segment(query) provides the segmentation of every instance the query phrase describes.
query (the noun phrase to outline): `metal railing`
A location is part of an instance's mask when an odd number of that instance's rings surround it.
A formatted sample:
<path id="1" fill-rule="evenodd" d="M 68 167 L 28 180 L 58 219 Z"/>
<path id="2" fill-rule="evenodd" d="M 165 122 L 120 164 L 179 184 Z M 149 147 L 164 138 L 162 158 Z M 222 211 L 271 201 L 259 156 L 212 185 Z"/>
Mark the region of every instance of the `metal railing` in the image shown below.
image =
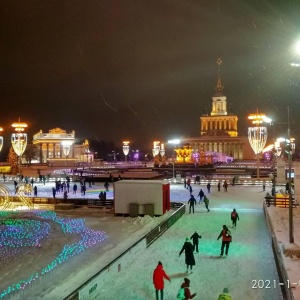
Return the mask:
<path id="1" fill-rule="evenodd" d="M 147 248 L 159 237 L 179 219 L 185 212 L 185 205 L 181 203 L 171 203 L 171 207 L 178 208 L 170 217 L 159 225 L 154 228 L 151 232 L 144 236 L 135 243 L 120 255 L 102 269 L 80 286 L 74 291 L 62 300 L 79 300 L 79 292 L 85 287 L 92 281 L 107 270 L 112 266 L 119 260 L 134 248 L 142 241 L 146 238 L 146 246 Z"/>

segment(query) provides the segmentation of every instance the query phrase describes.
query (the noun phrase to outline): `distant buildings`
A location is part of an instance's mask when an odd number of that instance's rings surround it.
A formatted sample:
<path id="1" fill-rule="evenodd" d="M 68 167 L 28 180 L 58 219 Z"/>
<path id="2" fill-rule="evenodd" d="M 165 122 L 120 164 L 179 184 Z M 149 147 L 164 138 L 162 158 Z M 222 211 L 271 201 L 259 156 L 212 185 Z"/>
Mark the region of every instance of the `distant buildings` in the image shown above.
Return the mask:
<path id="1" fill-rule="evenodd" d="M 190 137 L 181 139 L 181 146 L 176 148 L 179 150 L 185 146 L 191 149 L 189 157 L 185 157 L 185 162 L 196 162 L 199 154 L 204 151 L 207 156 L 214 156 L 213 161 L 221 159 L 226 161 L 234 159 L 237 160 L 245 160 L 254 159 L 254 153 L 246 136 L 238 137 L 238 117 L 235 115 L 227 112 L 227 98 L 223 93 L 223 88 L 221 80 L 220 71 L 221 60 L 220 57 L 217 61 L 218 66 L 218 78 L 216 88 L 216 92 L 212 98 L 212 110 L 210 115 L 202 115 L 200 118 L 200 137 Z"/>
<path id="2" fill-rule="evenodd" d="M 70 166 L 75 164 L 79 162 L 90 163 L 94 162 L 94 155 L 90 152 L 89 148 L 89 144 L 87 140 L 82 144 L 75 144 L 75 133 L 74 129 L 71 133 L 68 133 L 64 130 L 60 128 L 54 128 L 45 133 L 41 130 L 33 136 L 33 144 L 39 148 L 39 163 L 46 163 L 52 165 L 66 164 Z"/>

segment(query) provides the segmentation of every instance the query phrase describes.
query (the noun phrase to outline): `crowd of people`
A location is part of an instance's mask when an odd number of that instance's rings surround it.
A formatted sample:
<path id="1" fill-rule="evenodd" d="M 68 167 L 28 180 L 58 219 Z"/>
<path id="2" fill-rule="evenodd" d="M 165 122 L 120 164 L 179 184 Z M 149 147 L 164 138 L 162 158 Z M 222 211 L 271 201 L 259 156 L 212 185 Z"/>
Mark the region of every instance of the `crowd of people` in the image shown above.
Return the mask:
<path id="1" fill-rule="evenodd" d="M 185 258 L 186 270 L 186 274 L 193 274 L 193 268 L 196 264 L 194 253 L 199 253 L 199 242 L 202 237 L 197 230 L 190 237 L 186 237 L 185 241 L 179 253 L 179 258 L 184 252 Z M 163 300 L 164 294 L 164 279 L 171 281 L 171 276 L 168 276 L 164 270 L 161 262 L 159 261 L 157 266 L 153 273 L 153 282 L 156 294 L 156 300 Z M 229 253 L 229 249 L 232 239 L 231 231 L 227 225 L 222 225 L 222 228 L 217 238 L 217 240 L 221 239 L 220 257 L 227 257 Z M 177 294 L 177 299 L 185 300 L 192 299 L 196 296 L 196 293 L 191 293 L 190 288 L 191 281 L 187 278 L 184 278 Z M 184 188 L 188 190 L 190 194 L 190 197 L 188 201 L 189 210 L 189 214 L 194 213 L 197 201 L 192 193 L 191 181 L 189 178 L 184 180 Z M 200 204 L 204 203 L 208 213 L 210 212 L 209 205 L 209 200 L 203 189 L 200 189 L 198 196 L 200 198 L 199 203 Z M 230 219 L 232 224 L 232 228 L 235 229 L 239 220 L 239 215 L 235 208 L 234 208 L 230 214 Z M 222 293 L 218 296 L 217 300 L 233 300 L 227 288 L 225 287 Z M 228 189 L 228 184 L 226 180 L 222 184 L 225 193 Z M 207 189 L 207 194 L 211 193 L 211 185 L 209 182 L 206 187 Z M 221 182 L 219 181 L 217 185 L 218 191 L 219 193 L 221 190 Z"/>

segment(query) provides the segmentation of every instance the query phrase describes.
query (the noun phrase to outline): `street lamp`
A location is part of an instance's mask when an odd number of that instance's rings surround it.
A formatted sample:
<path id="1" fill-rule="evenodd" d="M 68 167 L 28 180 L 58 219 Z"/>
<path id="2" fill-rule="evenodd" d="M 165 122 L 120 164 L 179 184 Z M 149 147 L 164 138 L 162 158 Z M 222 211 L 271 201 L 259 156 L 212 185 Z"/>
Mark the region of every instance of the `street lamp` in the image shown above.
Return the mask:
<path id="1" fill-rule="evenodd" d="M 125 156 L 125 164 L 127 161 L 127 156 L 129 152 L 129 143 L 131 142 L 127 141 L 123 141 L 123 152 Z"/>
<path id="2" fill-rule="evenodd" d="M 65 164 L 66 165 L 67 165 L 67 161 L 69 153 L 70 153 L 71 147 L 71 145 L 74 143 L 71 141 L 62 141 L 61 143 L 63 148 L 63 152 L 65 156 L 66 159 Z"/>
<path id="3" fill-rule="evenodd" d="M 294 243 L 293 224 L 293 207 L 291 189 L 291 175 L 292 153 L 291 141 L 290 130 L 290 113 L 289 106 L 287 107 L 288 117 L 288 129 L 287 133 L 289 142 L 288 155 L 288 171 L 289 179 L 288 177 L 289 191 L 289 241 L 290 243 Z"/>
<path id="4" fill-rule="evenodd" d="M 258 114 L 249 114 L 248 119 L 256 126 L 254 127 L 249 127 L 248 130 L 248 136 L 249 142 L 256 156 L 257 164 L 257 178 L 259 178 L 259 155 L 263 150 L 267 140 L 267 128 L 262 126 L 260 126 L 263 122 L 267 122 L 270 123 L 272 119 L 267 118 L 264 114 L 260 114 L 256 113 Z"/>
<path id="5" fill-rule="evenodd" d="M 15 128 L 16 133 L 13 133 L 11 137 L 11 140 L 12 146 L 14 150 L 18 157 L 18 167 L 20 175 L 21 175 L 21 168 L 20 170 L 21 164 L 21 157 L 25 150 L 27 145 L 27 134 L 23 132 L 27 126 L 27 124 L 25 123 L 21 123 L 19 119 L 19 122 L 16 122 L 12 124 L 12 127 Z"/>
<path id="6" fill-rule="evenodd" d="M 159 147 L 160 141 L 155 141 L 153 143 L 153 147 L 152 152 L 154 159 L 160 152 L 160 145 Z"/>
<path id="7" fill-rule="evenodd" d="M 173 156 L 172 154 L 173 160 L 173 182 L 175 179 L 175 159 L 174 154 L 176 145 L 180 144 L 181 141 L 178 139 L 172 139 L 174 140 L 170 140 L 169 139 L 168 144 L 172 144 L 173 146 Z"/>
<path id="8" fill-rule="evenodd" d="M 3 145 L 3 136 L 0 136 L 0 152 L 1 152 Z M 4 130 L 2 129 L 4 128 L 0 127 L 0 133 Z"/>
<path id="9" fill-rule="evenodd" d="M 165 150 L 163 142 L 160 147 L 160 155 L 163 157 L 165 154 Z"/>

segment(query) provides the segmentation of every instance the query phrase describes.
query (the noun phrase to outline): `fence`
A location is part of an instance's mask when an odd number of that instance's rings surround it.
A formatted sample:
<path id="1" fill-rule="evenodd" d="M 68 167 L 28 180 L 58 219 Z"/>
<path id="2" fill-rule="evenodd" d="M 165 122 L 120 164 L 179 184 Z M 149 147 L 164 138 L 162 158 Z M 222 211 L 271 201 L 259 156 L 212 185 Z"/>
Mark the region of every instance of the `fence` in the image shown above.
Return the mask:
<path id="1" fill-rule="evenodd" d="M 101 294 L 101 285 L 105 284 L 106 281 L 112 280 L 113 274 L 119 273 L 122 269 L 126 268 L 121 264 L 129 265 L 135 258 L 138 252 L 142 251 L 153 243 L 160 236 L 178 220 L 185 212 L 185 205 L 181 203 L 171 203 L 171 207 L 179 208 L 166 220 L 156 227 L 149 233 L 134 244 L 124 252 L 98 272 L 65 298 L 63 300 L 79 300 L 83 299 L 85 300 L 94 299 Z"/>

